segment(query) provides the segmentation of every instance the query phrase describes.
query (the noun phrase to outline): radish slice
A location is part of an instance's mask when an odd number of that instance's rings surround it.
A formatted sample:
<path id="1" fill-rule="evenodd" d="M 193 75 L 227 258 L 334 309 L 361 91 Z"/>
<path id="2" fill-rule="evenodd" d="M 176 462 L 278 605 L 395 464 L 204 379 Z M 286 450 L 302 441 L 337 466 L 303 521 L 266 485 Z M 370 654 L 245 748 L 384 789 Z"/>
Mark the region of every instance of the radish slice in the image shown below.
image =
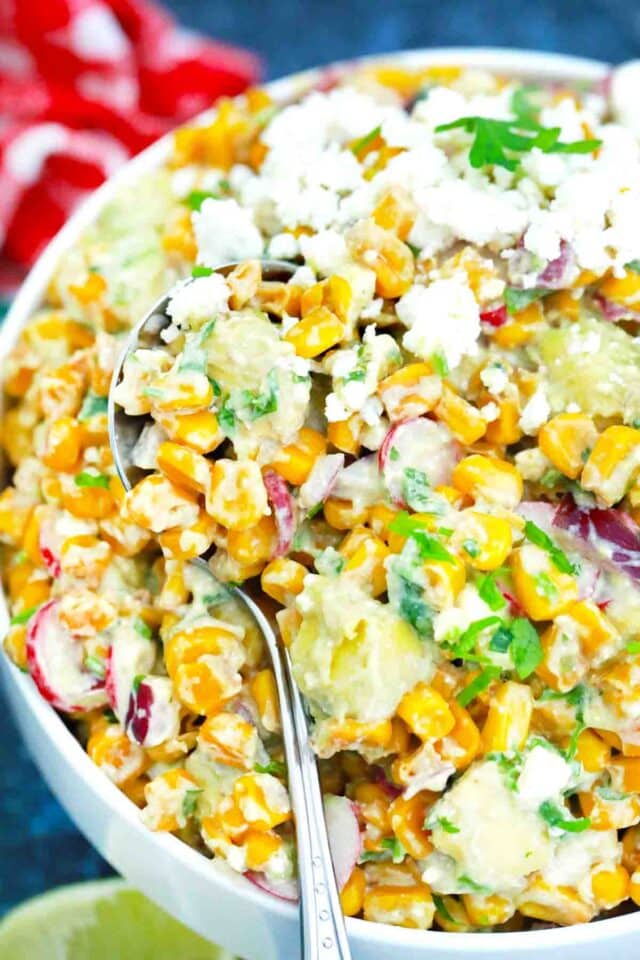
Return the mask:
<path id="1" fill-rule="evenodd" d="M 614 323 L 625 319 L 640 322 L 640 314 L 626 306 L 617 304 L 599 293 L 594 293 L 593 298 L 594 302 L 602 314 L 603 318 Z"/>
<path id="2" fill-rule="evenodd" d="M 560 253 L 558 257 L 548 262 L 546 266 L 538 276 L 535 285 L 550 290 L 559 290 L 570 286 L 576 272 L 575 254 L 570 244 L 562 239 L 560 246 Z"/>
<path id="3" fill-rule="evenodd" d="M 385 499 L 385 487 L 379 471 L 377 454 L 370 454 L 353 462 L 340 473 L 331 493 L 337 498 L 351 501 L 357 506 L 366 506 L 375 504 Z"/>
<path id="4" fill-rule="evenodd" d="M 152 676 L 146 676 L 131 692 L 125 723 L 127 735 L 142 746 L 147 747 L 157 746 L 178 735 L 180 706 L 172 697 L 172 682 L 169 678 Z"/>
<path id="5" fill-rule="evenodd" d="M 294 502 L 285 481 L 276 471 L 266 470 L 263 475 L 263 480 L 273 512 L 277 531 L 277 545 L 274 553 L 276 557 L 285 555 L 291 547 L 295 531 L 295 525 Z"/>
<path id="6" fill-rule="evenodd" d="M 298 887 L 297 882 L 294 878 L 290 879 L 273 879 L 268 877 L 264 874 L 256 871 L 248 871 L 244 875 L 250 882 L 262 890 L 282 900 L 295 903 L 298 899 Z"/>
<path id="7" fill-rule="evenodd" d="M 45 566 L 49 574 L 55 579 L 61 576 L 61 566 L 59 557 L 62 538 L 56 534 L 55 527 L 55 520 L 51 515 L 43 519 L 40 526 L 39 537 L 39 549 Z"/>
<path id="8" fill-rule="evenodd" d="M 362 852 L 362 839 L 354 804 L 346 797 L 334 795 L 324 795 L 324 812 L 334 870 L 338 886 L 341 890 L 348 880 Z"/>
<path id="9" fill-rule="evenodd" d="M 105 681 L 106 690 L 110 705 L 120 722 L 125 723 L 135 676 L 149 673 L 155 660 L 156 652 L 154 643 L 136 630 L 135 620 L 119 620 L 114 629 L 114 638 L 108 652 Z"/>
<path id="10" fill-rule="evenodd" d="M 83 668 L 84 648 L 82 642 L 74 637 L 60 621 L 58 614 L 59 601 L 51 600 L 43 605 L 33 617 L 27 631 L 26 650 L 29 671 L 42 696 L 57 709 L 69 713 L 84 712 L 107 704 L 104 682 Z"/>
<path id="11" fill-rule="evenodd" d="M 421 417 L 396 423 L 388 432 L 378 453 L 378 462 L 389 492 L 395 503 L 404 507 L 403 490 L 406 470 L 412 468 L 423 472 L 432 487 L 449 482 L 452 471 L 461 454 L 461 449 L 445 426 L 427 418 Z"/>
<path id="12" fill-rule="evenodd" d="M 534 523 L 547 533 L 551 534 L 556 510 L 553 504 L 543 501 L 522 501 L 517 508 L 517 512 L 526 519 Z"/>
<path id="13" fill-rule="evenodd" d="M 298 501 L 306 511 L 325 501 L 330 495 L 341 471 L 344 467 L 345 457 L 343 453 L 320 456 L 316 460 L 306 481 L 300 486 Z"/>

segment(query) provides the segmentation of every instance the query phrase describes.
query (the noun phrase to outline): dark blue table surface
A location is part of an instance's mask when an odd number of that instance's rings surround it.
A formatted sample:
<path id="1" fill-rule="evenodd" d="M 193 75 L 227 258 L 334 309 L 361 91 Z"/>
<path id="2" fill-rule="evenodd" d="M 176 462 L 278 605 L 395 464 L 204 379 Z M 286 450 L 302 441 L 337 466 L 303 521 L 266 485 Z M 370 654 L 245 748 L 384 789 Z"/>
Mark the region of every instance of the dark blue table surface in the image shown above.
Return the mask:
<path id="1" fill-rule="evenodd" d="M 615 62 L 640 56 L 640 6 L 636 0 L 542 0 L 533 3 L 502 0 L 448 0 L 438 3 L 402 0 L 374 4 L 369 0 L 291 0 L 216 2 L 209 0 L 168 0 L 167 4 L 185 25 L 202 30 L 220 39 L 250 47 L 263 56 L 266 77 L 273 78 L 308 66 L 357 55 L 423 46 L 466 45 L 512 46 L 571 53 Z M 108 874 L 110 870 L 76 830 L 42 782 L 0 700 L 0 915 L 12 904 L 60 884 Z"/>

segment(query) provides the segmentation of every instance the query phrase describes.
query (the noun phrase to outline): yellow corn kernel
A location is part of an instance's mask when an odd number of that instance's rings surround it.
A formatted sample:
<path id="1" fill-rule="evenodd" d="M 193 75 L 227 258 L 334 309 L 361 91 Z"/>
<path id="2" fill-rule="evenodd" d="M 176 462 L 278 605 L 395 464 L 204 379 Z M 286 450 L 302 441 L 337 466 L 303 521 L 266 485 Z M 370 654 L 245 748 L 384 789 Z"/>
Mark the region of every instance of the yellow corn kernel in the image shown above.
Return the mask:
<path id="1" fill-rule="evenodd" d="M 356 916 L 362 909 L 366 886 L 365 875 L 363 871 L 360 867 L 354 867 L 352 872 L 345 885 L 340 893 L 340 900 L 344 916 Z"/>
<path id="2" fill-rule="evenodd" d="M 228 273 L 225 279 L 231 291 L 229 299 L 229 305 L 232 310 L 241 310 L 254 297 L 262 279 L 262 268 L 259 260 L 251 260 L 240 264 Z"/>
<path id="3" fill-rule="evenodd" d="M 355 261 L 372 270 L 376 275 L 376 294 L 384 298 L 398 298 L 408 291 L 412 284 L 415 271 L 415 262 L 411 250 L 392 231 L 383 229 L 372 220 L 362 220 L 348 231 L 346 237 L 348 250 Z"/>
<path id="4" fill-rule="evenodd" d="M 177 373 L 173 369 L 152 377 L 148 387 L 153 408 L 164 413 L 171 413 L 195 410 L 203 410 L 210 406 L 214 398 L 213 387 L 205 374 L 190 372 L 188 378 Z"/>
<path id="5" fill-rule="evenodd" d="M 317 458 L 326 453 L 327 441 L 321 433 L 308 427 L 303 427 L 299 432 L 295 443 L 283 447 L 271 461 L 269 465 L 281 475 L 286 481 L 295 486 L 299 486 L 306 481 Z"/>
<path id="6" fill-rule="evenodd" d="M 143 528 L 159 533 L 174 527 L 190 527 L 198 520 L 200 511 L 196 498 L 191 492 L 178 488 L 167 478 L 159 474 L 154 474 L 145 477 L 126 494 L 124 506 L 125 515 L 129 520 Z"/>
<path id="7" fill-rule="evenodd" d="M 365 846 L 368 842 L 377 844 L 381 836 L 391 833 L 391 828 L 389 816 L 389 797 L 382 785 L 371 782 L 359 782 L 354 789 L 353 796 L 359 812 L 367 827 L 367 835 L 365 839 Z"/>
<path id="8" fill-rule="evenodd" d="M 63 543 L 60 550 L 60 564 L 63 573 L 75 578 L 86 580 L 92 585 L 97 586 L 111 560 L 111 549 L 109 544 L 92 535 L 77 535 L 66 539 Z"/>
<path id="9" fill-rule="evenodd" d="M 497 404 L 499 411 L 498 417 L 487 425 L 485 439 L 490 443 L 506 446 L 518 442 L 521 438 L 523 433 L 520 427 L 520 410 L 516 401 L 509 398 L 500 398 L 493 401 Z"/>
<path id="10" fill-rule="evenodd" d="M 459 462 L 454 469 L 452 475 L 452 483 L 455 488 L 477 501 L 482 500 L 513 510 L 522 499 L 523 487 L 522 478 L 516 467 L 509 463 L 479 454 L 472 454 Z"/>
<path id="11" fill-rule="evenodd" d="M 103 520 L 113 514 L 117 507 L 116 501 L 111 490 L 100 487 L 75 487 L 62 491 L 62 506 L 75 516 L 82 519 L 92 519 Z"/>
<path id="12" fill-rule="evenodd" d="M 423 827 L 428 813 L 437 796 L 426 791 L 420 791 L 407 800 L 401 796 L 395 799 L 389 807 L 389 822 L 394 833 L 409 856 L 418 859 L 423 859 L 433 850 L 428 831 Z"/>
<path id="13" fill-rule="evenodd" d="M 425 930 L 430 929 L 433 923 L 435 909 L 429 887 L 421 882 L 401 886 L 380 884 L 365 893 L 363 904 L 363 913 L 366 920 Z"/>
<path id="14" fill-rule="evenodd" d="M 284 787 L 280 786 L 281 797 L 279 791 L 274 791 L 272 787 L 278 787 L 279 781 L 270 775 L 250 773 L 242 776 L 235 781 L 233 787 L 233 798 L 247 822 L 255 829 L 265 832 L 291 820 L 291 811 Z"/>
<path id="15" fill-rule="evenodd" d="M 348 454 L 357 455 L 360 449 L 359 432 L 360 434 L 361 421 L 357 414 L 355 414 L 347 420 L 330 422 L 327 428 L 327 437 L 330 443 L 337 449 Z"/>
<path id="16" fill-rule="evenodd" d="M 202 455 L 212 452 L 225 440 L 225 436 L 220 429 L 216 415 L 211 410 L 201 410 L 191 413 L 159 414 L 157 420 L 167 433 L 170 440 L 183 444 Z"/>
<path id="17" fill-rule="evenodd" d="M 328 524 L 335 529 L 340 530 L 350 530 L 357 525 L 365 523 L 368 513 L 367 507 L 363 506 L 357 507 L 350 501 L 329 497 L 324 504 L 324 516 Z"/>
<path id="18" fill-rule="evenodd" d="M 285 647 L 289 647 L 293 641 L 299 629 L 301 621 L 301 616 L 298 611 L 293 608 L 289 608 L 278 611 L 276 615 L 276 619 L 282 641 Z"/>
<path id="19" fill-rule="evenodd" d="M 426 361 L 406 365 L 383 379 L 378 386 L 378 394 L 391 420 L 395 421 L 420 416 L 434 409 L 442 394 L 443 387 L 440 377 L 436 376 L 432 365 Z"/>
<path id="20" fill-rule="evenodd" d="M 640 274 L 633 270 L 628 269 L 623 277 L 615 277 L 612 275 L 607 276 L 599 285 L 599 292 L 605 297 L 620 305 L 634 307 L 640 302 Z"/>
<path id="21" fill-rule="evenodd" d="M 637 824 L 640 820 L 640 796 L 624 796 L 619 799 L 607 799 L 597 792 L 579 792 L 578 797 L 582 814 L 590 819 L 590 827 L 594 830 L 620 830 Z"/>
<path id="22" fill-rule="evenodd" d="M 220 623 L 214 625 L 198 626 L 177 631 L 166 640 L 164 648 L 164 655 L 165 663 L 169 676 L 174 678 L 180 665 L 194 662 L 204 655 L 214 656 L 223 655 L 238 644 L 238 634 L 235 630 Z"/>
<path id="23" fill-rule="evenodd" d="M 329 738 L 342 749 L 347 749 L 356 744 L 373 747 L 387 747 L 393 735 L 393 727 L 390 719 L 377 722 L 364 722 L 347 718 L 343 720 L 330 719 L 325 722 L 324 727 Z"/>
<path id="24" fill-rule="evenodd" d="M 531 690 L 527 685 L 511 681 L 498 684 L 492 696 L 486 720 L 482 729 L 482 748 L 485 753 L 495 751 L 499 752 L 522 749 L 529 733 L 533 703 Z"/>
<path id="25" fill-rule="evenodd" d="M 422 740 L 439 739 L 448 735 L 455 725 L 455 719 L 447 703 L 441 694 L 425 683 L 419 683 L 415 688 L 404 695 L 397 708 L 398 715 L 407 725 L 412 732 Z"/>
<path id="26" fill-rule="evenodd" d="M 80 285 L 69 284 L 69 290 L 81 304 L 85 305 L 101 299 L 107 288 L 107 283 L 103 276 L 96 272 L 88 273 L 86 280 Z"/>
<path id="27" fill-rule="evenodd" d="M 300 297 L 300 310 L 303 317 L 320 307 L 324 307 L 345 324 L 352 298 L 351 286 L 343 276 L 333 275 L 331 277 L 304 290 Z"/>
<path id="28" fill-rule="evenodd" d="M 496 894 L 485 895 L 479 894 L 462 894 L 462 901 L 470 922 L 475 926 L 482 927 L 500 925 L 507 922 L 514 915 L 516 908 L 515 903 L 507 897 Z"/>
<path id="29" fill-rule="evenodd" d="M 228 685 L 226 678 L 216 671 L 214 665 L 207 661 L 202 660 L 180 665 L 176 670 L 174 682 L 176 695 L 185 708 L 195 714 L 208 716 L 221 710 L 226 702 L 239 692 L 240 684 Z"/>
<path id="30" fill-rule="evenodd" d="M 12 662 L 23 671 L 28 671 L 26 648 L 26 641 L 27 629 L 26 625 L 18 625 L 9 626 L 3 641 L 3 646 L 6 653 Z"/>
<path id="31" fill-rule="evenodd" d="M 518 901 L 518 909 L 523 916 L 560 925 L 568 925 L 588 922 L 594 914 L 594 908 L 584 901 L 572 887 L 566 886 L 558 886 L 547 883 L 539 874 L 535 874 L 533 880 L 529 882 L 527 888 Z"/>
<path id="32" fill-rule="evenodd" d="M 434 920 L 436 924 L 439 928 L 448 932 L 457 933 L 470 931 L 472 928 L 464 906 L 460 899 L 456 896 L 450 895 L 443 895 L 441 899 L 443 910 L 436 910 Z"/>
<path id="33" fill-rule="evenodd" d="M 514 551 L 511 556 L 511 569 L 515 594 L 518 601 L 528 617 L 536 621 L 549 620 L 563 613 L 577 600 L 578 590 L 575 578 L 557 569 L 548 553 L 542 549 L 532 544 L 525 544 Z"/>
<path id="34" fill-rule="evenodd" d="M 277 533 L 275 523 L 272 516 L 263 516 L 256 525 L 242 530 L 230 530 L 227 539 L 227 550 L 230 556 L 240 564 L 247 566 L 252 565 L 259 565 L 265 563 L 274 554 L 277 544 Z"/>
<path id="35" fill-rule="evenodd" d="M 374 221 L 379 227 L 394 232 L 402 241 L 406 240 L 414 224 L 417 214 L 417 209 L 409 193 L 401 187 L 395 186 L 384 193 L 378 202 L 372 214 Z"/>
<path id="36" fill-rule="evenodd" d="M 611 621 L 603 611 L 594 603 L 587 601 L 578 601 L 570 606 L 568 610 L 558 619 L 558 625 L 571 635 L 578 639 L 583 653 L 588 658 L 605 655 L 614 647 L 619 638 L 619 634 Z"/>
<path id="37" fill-rule="evenodd" d="M 171 218 L 161 237 L 162 248 L 168 254 L 176 254 L 181 258 L 190 262 L 195 261 L 198 252 L 190 216 L 187 212 L 178 214 L 180 215 Z"/>
<path id="38" fill-rule="evenodd" d="M 611 749 L 592 729 L 584 729 L 577 738 L 576 747 L 576 758 L 588 773 L 602 773 L 605 769 L 610 761 L 611 755 Z"/>
<path id="39" fill-rule="evenodd" d="M 325 307 L 320 306 L 313 309 L 306 316 L 291 327 L 284 336 L 284 340 L 293 346 L 297 355 L 308 359 L 315 358 L 337 344 L 342 340 L 345 330 L 345 323 Z"/>
<path id="40" fill-rule="evenodd" d="M 165 556 L 175 559 L 188 560 L 200 556 L 206 552 L 214 541 L 219 528 L 205 511 L 201 509 L 197 521 L 186 528 L 176 527 L 166 530 L 158 536 L 158 541 Z"/>
<path id="41" fill-rule="evenodd" d="M 276 833 L 253 830 L 248 830 L 243 839 L 247 868 L 251 870 L 258 870 L 264 866 L 283 846 L 283 839 Z"/>
<path id="42" fill-rule="evenodd" d="M 258 736 L 255 727 L 237 714 L 224 711 L 207 718 L 200 728 L 198 735 L 198 741 L 208 756 L 212 757 L 216 762 L 239 769 L 247 770 L 252 769 L 258 741 Z"/>
<path id="43" fill-rule="evenodd" d="M 256 525 L 262 517 L 269 514 L 267 496 L 259 466 L 253 461 L 218 460 L 212 465 L 210 481 L 206 496 L 206 510 L 217 522 L 231 530 L 245 530 Z"/>
<path id="44" fill-rule="evenodd" d="M 538 442 L 541 450 L 554 467 L 566 476 L 573 479 L 577 478 L 584 466 L 584 457 L 593 449 L 598 437 L 598 432 L 591 417 L 583 413 L 564 413 L 553 417 L 541 426 L 538 436 Z"/>
<path id="45" fill-rule="evenodd" d="M 14 595 L 13 601 L 16 612 L 28 610 L 38 606 L 49 599 L 51 587 L 49 579 L 42 577 L 37 570 L 29 579 L 25 581 L 21 587 Z"/>
<path id="46" fill-rule="evenodd" d="M 636 825 L 626 830 L 622 838 L 622 863 L 629 874 L 633 874 L 640 869 L 640 826 Z M 637 880 L 640 881 L 640 876 Z"/>
<path id="47" fill-rule="evenodd" d="M 203 494 L 208 484 L 210 475 L 210 463 L 205 457 L 182 445 L 171 441 L 165 441 L 159 445 L 156 456 L 156 462 L 158 469 L 175 485 Z"/>
<path id="48" fill-rule="evenodd" d="M 7 487 L 0 495 L 0 541 L 17 547 L 21 545 L 31 517 L 33 513 L 33 506 L 27 501 L 23 500 L 14 487 Z"/>
<path id="49" fill-rule="evenodd" d="M 46 434 L 45 449 L 42 455 L 43 462 L 52 469 L 58 471 L 72 471 L 76 465 L 80 454 L 82 437 L 82 430 L 80 424 L 71 417 L 67 416 L 56 419 L 50 426 Z"/>
<path id="50" fill-rule="evenodd" d="M 606 505 L 610 506 L 622 499 L 640 469 L 640 430 L 625 426 L 609 426 L 597 439 L 582 471 L 581 484 L 584 488 L 595 493 Z"/>
<path id="51" fill-rule="evenodd" d="M 256 705 L 262 726 L 270 733 L 276 733 L 280 731 L 280 722 L 279 701 L 274 673 L 271 668 L 265 668 L 254 675 L 249 682 L 249 688 Z"/>
<path id="52" fill-rule="evenodd" d="M 185 768 L 175 767 L 156 776 L 144 786 L 144 798 L 146 802 L 145 819 L 148 826 L 153 830 L 165 832 L 175 832 L 185 825 L 186 818 L 182 810 L 183 802 L 187 791 L 197 788 L 197 782 Z M 167 800 L 170 805 L 167 810 Z"/>
<path id="53" fill-rule="evenodd" d="M 149 532 L 120 516 L 116 515 L 100 521 L 100 537 L 110 544 L 114 553 L 120 556 L 132 557 L 137 555 L 149 544 L 151 537 Z"/>
<path id="54" fill-rule="evenodd" d="M 422 568 L 426 576 L 427 584 L 425 588 L 425 595 L 428 601 L 438 610 L 443 610 L 452 606 L 464 586 L 466 578 L 465 564 L 456 556 L 451 553 L 451 559 L 446 561 L 442 560 L 428 560 L 423 563 Z"/>
<path id="55" fill-rule="evenodd" d="M 565 319 L 571 322 L 575 322 L 580 318 L 581 306 L 581 298 L 575 294 L 573 290 L 562 290 L 551 294 L 545 298 L 545 312 L 547 316 L 553 318 L 556 314 Z"/>
<path id="56" fill-rule="evenodd" d="M 623 866 L 617 865 L 611 869 L 595 869 L 591 875 L 591 886 L 594 898 L 599 909 L 604 910 L 612 909 L 619 904 L 629 896 L 630 879 L 629 875 Z"/>
<path id="57" fill-rule="evenodd" d="M 581 655 L 575 640 L 565 632 L 559 623 L 555 622 L 545 629 L 540 638 L 543 654 L 543 659 L 536 669 L 536 673 L 549 687 L 559 692 L 568 692 L 580 682 L 586 674 L 588 667 Z"/>
<path id="58" fill-rule="evenodd" d="M 459 550 L 466 563 L 478 570 L 485 571 L 494 570 L 503 565 L 512 548 L 512 530 L 507 520 L 501 517 L 471 509 L 461 512 L 460 520 L 450 545 Z"/>
<path id="59" fill-rule="evenodd" d="M 481 737 L 480 732 L 470 713 L 453 699 L 449 703 L 449 707 L 454 717 L 455 725 L 446 738 L 435 746 L 443 760 L 451 762 L 457 770 L 465 769 L 475 758 L 480 753 Z"/>
<path id="60" fill-rule="evenodd" d="M 442 387 L 442 396 L 435 408 L 436 417 L 445 423 L 455 438 L 465 445 L 471 445 L 484 436 L 487 430 L 487 423 L 476 407 L 457 394 L 455 390 L 448 384 L 444 383 Z"/>
<path id="61" fill-rule="evenodd" d="M 619 784 L 624 792 L 635 793 L 640 793 L 640 757 L 618 757 L 611 759 L 609 768 L 613 779 L 616 784 Z"/>
<path id="62" fill-rule="evenodd" d="M 388 529 L 390 523 L 397 515 L 399 511 L 384 504 L 377 504 L 370 508 L 368 515 L 368 524 L 376 535 L 388 543 L 391 535 Z"/>
<path id="63" fill-rule="evenodd" d="M 288 605 L 302 590 L 304 586 L 304 579 L 308 572 L 306 568 L 301 563 L 285 557 L 278 557 L 267 564 L 261 575 L 261 586 L 263 591 L 282 605 Z"/>
<path id="64" fill-rule="evenodd" d="M 51 420 L 64 416 L 75 416 L 79 409 L 86 390 L 86 379 L 84 373 L 70 365 L 63 365 L 52 370 L 43 375 L 40 382 L 40 406 L 46 419 Z"/>
<path id="65" fill-rule="evenodd" d="M 389 549 L 382 540 L 374 535 L 367 534 L 353 550 L 347 548 L 348 552 L 343 549 L 344 543 L 339 550 L 347 558 L 342 572 L 357 574 L 364 582 L 375 598 L 386 591 L 387 587 L 386 578 L 385 560 L 390 553 Z"/>
<path id="66" fill-rule="evenodd" d="M 138 745 L 130 741 L 118 724 L 98 725 L 89 738 L 86 749 L 89 756 L 95 764 L 101 768 L 113 782 L 120 786 L 137 777 L 146 769 L 147 763 L 144 752 Z"/>

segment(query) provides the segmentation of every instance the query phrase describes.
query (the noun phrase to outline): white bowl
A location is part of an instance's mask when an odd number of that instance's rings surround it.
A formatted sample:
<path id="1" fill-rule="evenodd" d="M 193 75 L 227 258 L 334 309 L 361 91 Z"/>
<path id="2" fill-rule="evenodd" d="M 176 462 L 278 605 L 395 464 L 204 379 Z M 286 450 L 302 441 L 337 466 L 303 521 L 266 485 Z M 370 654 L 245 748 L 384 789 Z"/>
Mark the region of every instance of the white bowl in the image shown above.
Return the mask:
<path id="1" fill-rule="evenodd" d="M 41 698 L 32 681 L 0 655 L 0 677 L 18 726 L 45 779 L 74 822 L 113 867 L 148 896 L 197 932 L 250 960 L 295 960 L 299 957 L 297 912 L 296 907 L 267 895 L 222 864 L 211 861 L 172 836 L 151 832 L 141 824 L 137 808 L 99 771 L 53 709 Z M 537 960 L 542 956 L 559 960 L 602 960 L 605 951 L 615 953 L 617 960 L 636 959 L 640 942 L 640 912 L 585 925 L 529 932 L 495 934 L 423 932 L 349 919 L 347 923 L 354 960 L 414 960 L 429 956 L 444 960 L 459 960 L 464 956 Z M 18 333 L 38 305 L 60 254 L 74 244 L 99 211 L 121 188 L 161 163 L 170 145 L 166 137 L 143 152 L 89 198 L 45 250 L 18 293 L 0 335 L 0 367 Z M 407 52 L 393 56 L 395 61 L 407 66 L 460 63 L 525 76 L 593 81 L 605 75 L 607 68 L 603 63 L 570 57 L 514 50 L 449 48 Z M 318 73 L 313 71 L 280 80 L 269 87 L 274 98 L 288 98 L 314 81 Z M 7 626 L 6 606 L 0 596 L 0 637 Z"/>

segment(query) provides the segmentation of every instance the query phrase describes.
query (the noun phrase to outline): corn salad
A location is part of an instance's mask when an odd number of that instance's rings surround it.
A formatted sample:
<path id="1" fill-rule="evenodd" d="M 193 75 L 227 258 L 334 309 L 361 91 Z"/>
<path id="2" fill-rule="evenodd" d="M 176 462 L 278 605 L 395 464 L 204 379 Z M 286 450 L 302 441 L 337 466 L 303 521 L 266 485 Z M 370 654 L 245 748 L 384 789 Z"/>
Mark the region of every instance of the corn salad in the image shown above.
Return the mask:
<path id="1" fill-rule="evenodd" d="M 256 625 L 223 585 L 245 582 L 277 624 L 311 709 L 330 830 L 336 831 L 343 912 L 377 922 L 453 932 L 581 923 L 640 902 L 640 394 L 640 240 L 640 109 L 626 71 L 615 72 L 606 90 L 528 83 L 460 66 L 407 71 L 392 64 L 361 67 L 281 105 L 262 89 L 220 104 L 214 118 L 177 130 L 168 162 L 114 201 L 56 268 L 45 301 L 18 338 L 2 374 L 6 401 L 1 440 L 12 473 L 0 497 L 2 566 L 12 617 L 4 649 L 56 708 L 69 716 L 92 761 L 137 805 L 149 829 L 171 832 L 206 855 L 221 858 L 266 890 L 295 897 L 295 848 L 274 678 Z M 106 407 L 111 374 L 129 328 L 170 287 L 172 292 L 161 349 L 139 349 L 127 360 L 115 397 L 124 412 L 148 418 L 133 458 L 142 478 L 127 492 L 116 476 L 108 443 Z M 286 283 L 263 278 L 260 259 L 289 259 L 297 269 Z M 221 589 L 189 561 L 204 556 Z M 214 269 L 230 260 L 239 264 L 223 277 Z"/>

